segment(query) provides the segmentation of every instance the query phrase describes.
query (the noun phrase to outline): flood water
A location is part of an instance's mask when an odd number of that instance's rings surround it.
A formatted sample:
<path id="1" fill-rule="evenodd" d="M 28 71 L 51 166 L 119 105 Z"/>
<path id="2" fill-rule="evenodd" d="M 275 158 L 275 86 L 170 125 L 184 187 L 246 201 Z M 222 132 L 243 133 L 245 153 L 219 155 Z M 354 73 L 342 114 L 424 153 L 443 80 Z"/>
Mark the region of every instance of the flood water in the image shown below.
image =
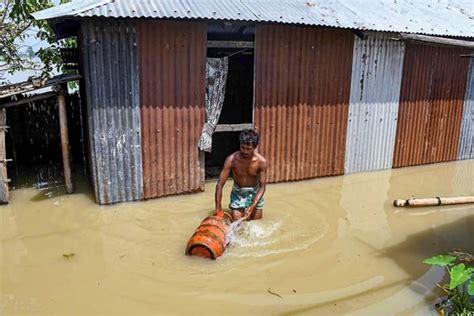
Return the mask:
<path id="1" fill-rule="evenodd" d="M 276 314 L 321 315 L 347 314 L 354 315 L 424 315 L 433 313 L 432 305 L 437 293 L 433 289 L 443 276 L 443 270 L 423 265 L 422 259 L 457 248 L 474 253 L 474 205 L 416 208 L 393 208 L 392 201 L 397 198 L 474 195 L 474 160 L 471 160 L 303 181 L 268 185 L 263 220 L 243 224 L 223 257 L 213 261 L 184 255 L 185 245 L 197 226 L 213 209 L 214 182 L 206 182 L 206 192 L 147 201 L 105 206 L 97 206 L 85 188 L 79 188 L 79 193 L 67 196 L 58 191 L 52 192 L 24 189 L 12 191 L 10 205 L 0 207 L 0 315 L 140 315 L 151 314 L 272 315 Z M 227 203 L 231 185 L 228 181 L 223 201 Z"/>

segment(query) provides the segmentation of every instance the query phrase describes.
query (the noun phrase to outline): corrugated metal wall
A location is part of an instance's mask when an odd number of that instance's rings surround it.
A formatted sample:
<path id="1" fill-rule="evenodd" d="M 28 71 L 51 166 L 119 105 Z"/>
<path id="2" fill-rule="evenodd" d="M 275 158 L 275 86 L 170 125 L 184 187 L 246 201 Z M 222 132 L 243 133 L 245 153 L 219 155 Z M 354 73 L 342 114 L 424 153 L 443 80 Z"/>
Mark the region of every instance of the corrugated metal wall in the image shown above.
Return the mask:
<path id="1" fill-rule="evenodd" d="M 353 34 L 347 30 L 276 25 L 257 25 L 256 34 L 256 101 L 255 124 L 261 134 L 260 152 L 269 160 L 268 182 L 285 181 L 342 174 L 344 167 L 345 146 L 353 48 Z"/>
<path id="2" fill-rule="evenodd" d="M 129 24 L 112 20 L 94 20 L 82 23 L 82 40 L 87 108 L 87 123 L 91 169 L 95 194 L 98 203 L 105 204 L 126 201 L 139 200 L 142 195 L 141 153 L 140 142 L 140 118 L 138 88 L 138 72 L 136 58 L 136 45 L 134 28 Z"/>
<path id="3" fill-rule="evenodd" d="M 371 33 L 365 41 L 355 37 L 351 86 L 345 164 L 345 172 L 350 173 L 391 168 L 392 164 L 397 122 L 401 81 L 405 46 L 403 42 L 390 40 L 390 35 L 379 33 Z"/>
<path id="4" fill-rule="evenodd" d="M 143 174 L 144 180 L 144 199 L 185 192 L 200 191 L 204 189 L 204 165 L 203 156 L 196 147 L 205 117 L 205 64 L 207 41 L 207 24 L 202 22 L 142 21 L 137 22 L 139 67 L 140 71 L 140 105 L 142 128 Z"/>
<path id="5" fill-rule="evenodd" d="M 474 159 L 474 58 L 471 58 L 466 91 L 466 94 L 464 102 L 464 107 L 462 124 L 458 155 L 458 159 Z"/>
<path id="6" fill-rule="evenodd" d="M 407 44 L 403 72 L 397 133 L 393 166 L 397 167 L 455 160 L 457 156 L 459 139 L 469 59 L 458 56 L 466 52 L 459 49 L 412 44 Z"/>

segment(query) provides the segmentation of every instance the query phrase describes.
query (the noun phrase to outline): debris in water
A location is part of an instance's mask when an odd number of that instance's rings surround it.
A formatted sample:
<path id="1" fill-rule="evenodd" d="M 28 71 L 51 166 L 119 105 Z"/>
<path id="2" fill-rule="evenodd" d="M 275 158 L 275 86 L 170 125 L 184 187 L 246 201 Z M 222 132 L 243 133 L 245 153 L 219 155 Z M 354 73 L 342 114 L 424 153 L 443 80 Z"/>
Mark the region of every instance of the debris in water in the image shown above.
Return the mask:
<path id="1" fill-rule="evenodd" d="M 65 253 L 64 252 L 63 257 L 69 260 L 70 259 L 76 254 L 74 253 Z"/>
<path id="2" fill-rule="evenodd" d="M 63 186 L 62 182 L 57 180 L 51 181 L 39 180 L 41 181 L 37 181 L 33 186 L 35 189 L 40 191 L 44 190 L 48 190 L 54 188 Z"/>
<path id="3" fill-rule="evenodd" d="M 272 289 L 268 289 L 267 292 L 273 295 L 277 296 L 282 299 L 284 298 L 279 294 L 272 291 L 270 290 Z"/>
<path id="4" fill-rule="evenodd" d="M 418 206 L 433 206 L 448 205 L 463 204 L 474 203 L 474 196 L 468 196 L 446 197 L 441 197 L 437 197 L 427 198 L 419 198 L 401 199 L 397 199 L 392 202 L 395 207 Z"/>
<path id="5" fill-rule="evenodd" d="M 294 288 L 293 291 L 294 293 L 298 293 L 297 292 Z"/>
<path id="6" fill-rule="evenodd" d="M 469 264 L 474 263 L 474 255 L 472 255 L 469 253 L 463 252 L 462 250 L 458 249 L 454 249 L 450 254 L 457 257 L 460 262 Z"/>

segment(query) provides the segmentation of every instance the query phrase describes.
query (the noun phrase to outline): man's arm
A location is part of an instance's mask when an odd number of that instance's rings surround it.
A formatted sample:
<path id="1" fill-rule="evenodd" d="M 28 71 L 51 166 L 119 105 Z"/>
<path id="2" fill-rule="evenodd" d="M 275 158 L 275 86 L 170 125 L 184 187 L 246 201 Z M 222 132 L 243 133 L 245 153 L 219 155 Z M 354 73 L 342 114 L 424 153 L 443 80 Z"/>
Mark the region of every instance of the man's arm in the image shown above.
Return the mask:
<path id="1" fill-rule="evenodd" d="M 232 163 L 233 155 L 229 155 L 226 159 L 222 170 L 219 177 L 218 181 L 216 185 L 215 196 L 215 210 L 216 212 L 222 209 L 221 205 L 222 199 L 222 191 L 226 181 L 230 173 Z"/>
<path id="2" fill-rule="evenodd" d="M 252 204 L 247 208 L 245 216 L 246 217 L 250 216 L 255 209 L 258 202 L 263 196 L 265 192 L 266 186 L 266 179 L 267 163 L 265 159 L 262 163 L 261 168 L 259 174 L 259 189 L 254 197 Z"/>

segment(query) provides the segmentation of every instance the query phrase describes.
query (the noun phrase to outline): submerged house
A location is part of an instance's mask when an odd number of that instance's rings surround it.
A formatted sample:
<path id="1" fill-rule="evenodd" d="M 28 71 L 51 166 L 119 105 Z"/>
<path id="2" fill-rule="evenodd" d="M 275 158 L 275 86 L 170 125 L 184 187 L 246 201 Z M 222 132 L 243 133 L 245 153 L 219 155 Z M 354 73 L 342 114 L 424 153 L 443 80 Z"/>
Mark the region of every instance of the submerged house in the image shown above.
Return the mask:
<path id="1" fill-rule="evenodd" d="M 238 148 L 238 131 L 254 127 L 261 133 L 260 151 L 269 159 L 268 182 L 290 181 L 358 172 L 474 158 L 474 41 L 474 10 L 471 1 L 412 1 L 276 0 L 270 1 L 248 0 L 155 0 L 137 1 L 115 0 L 90 0 L 72 2 L 35 13 L 34 18 L 48 20 L 59 38 L 77 36 L 82 83 L 81 92 L 85 103 L 88 164 L 97 202 L 101 204 L 138 200 L 204 190 L 205 173 L 221 165 L 226 155 Z"/>

